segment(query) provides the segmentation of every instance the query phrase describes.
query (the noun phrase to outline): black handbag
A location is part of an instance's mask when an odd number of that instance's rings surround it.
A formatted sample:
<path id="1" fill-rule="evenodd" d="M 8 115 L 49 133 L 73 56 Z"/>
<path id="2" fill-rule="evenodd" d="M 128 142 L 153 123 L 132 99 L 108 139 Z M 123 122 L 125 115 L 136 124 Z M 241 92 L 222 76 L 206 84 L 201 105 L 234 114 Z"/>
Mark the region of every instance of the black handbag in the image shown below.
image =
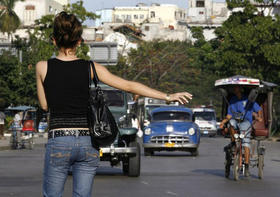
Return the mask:
<path id="1" fill-rule="evenodd" d="M 114 142 L 119 131 L 117 125 L 113 116 L 106 103 L 103 92 L 100 86 L 98 86 L 99 81 L 93 61 L 89 61 L 89 90 L 88 113 L 88 122 L 90 133 L 91 138 L 92 146 L 96 148 L 103 147 L 110 145 Z M 95 90 L 91 90 L 92 80 L 95 86 Z M 93 81 L 91 78 L 91 68 L 92 68 L 94 76 Z"/>

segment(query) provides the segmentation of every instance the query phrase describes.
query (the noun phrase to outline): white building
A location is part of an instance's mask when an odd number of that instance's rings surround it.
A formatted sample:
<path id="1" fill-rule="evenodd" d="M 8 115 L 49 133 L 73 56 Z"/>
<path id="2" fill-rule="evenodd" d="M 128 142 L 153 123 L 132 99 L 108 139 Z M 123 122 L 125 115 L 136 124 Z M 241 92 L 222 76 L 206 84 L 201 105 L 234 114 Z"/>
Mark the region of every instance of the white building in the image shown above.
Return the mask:
<path id="1" fill-rule="evenodd" d="M 35 20 L 40 19 L 42 16 L 50 14 L 54 14 L 54 15 L 62 11 L 63 10 L 63 6 L 68 4 L 71 1 L 67 0 L 26 0 L 24 1 L 17 1 L 15 5 L 14 11 L 16 12 L 21 21 L 22 26 L 28 26 L 33 25 Z"/>
<path id="2" fill-rule="evenodd" d="M 219 26 L 221 26 L 224 21 L 230 16 L 230 12 L 227 8 L 227 6 L 226 2 L 214 2 L 214 0 L 188 0 L 187 22 L 188 27 L 187 31 L 188 39 L 193 40 L 191 33 L 190 28 L 194 26 L 199 26 L 203 27 L 204 32 L 204 36 L 206 40 L 211 40 L 211 39 L 215 38 L 214 30 Z"/>
<path id="3" fill-rule="evenodd" d="M 13 34 L 13 36 L 17 35 L 21 37 L 27 37 L 28 35 L 25 28 L 34 25 L 35 21 L 36 20 L 41 18 L 42 16 L 50 14 L 54 14 L 54 15 L 62 11 L 63 11 L 63 6 L 67 5 L 70 1 L 71 0 L 27 0 L 23 1 L 17 1 L 15 5 L 14 10 L 18 16 L 21 22 L 20 28 Z M 0 41 L 5 42 L 9 42 L 7 34 L 0 33 Z"/>
<path id="4" fill-rule="evenodd" d="M 112 33 L 114 28 L 120 26 L 124 24 L 128 24 L 140 28 L 145 35 L 143 39 L 148 41 L 153 39 L 176 40 L 184 40 L 187 38 L 186 33 L 186 20 L 187 16 L 186 9 L 180 8 L 178 6 L 171 4 L 158 4 L 154 3 L 149 6 L 141 3 L 133 7 L 116 7 L 112 9 L 106 9 L 95 12 L 101 17 L 95 21 L 95 24 L 104 34 L 103 38 Z"/>

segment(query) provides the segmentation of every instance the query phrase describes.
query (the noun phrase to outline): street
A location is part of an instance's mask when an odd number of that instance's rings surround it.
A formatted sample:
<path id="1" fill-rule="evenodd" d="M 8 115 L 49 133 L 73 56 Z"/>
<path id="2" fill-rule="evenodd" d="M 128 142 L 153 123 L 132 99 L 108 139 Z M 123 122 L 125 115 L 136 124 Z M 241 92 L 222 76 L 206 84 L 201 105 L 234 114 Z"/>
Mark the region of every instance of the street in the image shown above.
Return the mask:
<path id="1" fill-rule="evenodd" d="M 227 143 L 229 139 L 218 137 L 214 138 L 202 137 L 198 157 L 191 157 L 189 153 L 179 152 L 160 152 L 151 157 L 141 157 L 141 176 L 137 178 L 126 177 L 122 174 L 121 165 L 117 168 L 111 168 L 107 162 L 102 162 L 95 179 L 93 196 L 104 197 L 165 197 L 180 196 L 184 197 L 203 196 L 215 196 L 240 197 L 244 196 L 256 197 L 254 196 L 278 197 L 280 192 L 279 182 L 280 178 L 280 143 L 268 141 L 264 142 L 266 149 L 264 173 L 264 179 L 260 181 L 257 177 L 257 168 L 250 168 L 251 177 L 247 178 L 241 177 L 238 182 L 234 181 L 231 174 L 230 179 L 224 178 L 224 159 L 223 146 Z M 38 146 L 33 150 L 8 150 L 0 151 L 0 197 L 7 197 L 12 196 L 17 197 L 37 197 L 42 196 L 41 192 L 44 151 L 44 146 Z M 69 176 L 65 188 L 64 197 L 70 197 L 72 188 L 71 176 Z"/>

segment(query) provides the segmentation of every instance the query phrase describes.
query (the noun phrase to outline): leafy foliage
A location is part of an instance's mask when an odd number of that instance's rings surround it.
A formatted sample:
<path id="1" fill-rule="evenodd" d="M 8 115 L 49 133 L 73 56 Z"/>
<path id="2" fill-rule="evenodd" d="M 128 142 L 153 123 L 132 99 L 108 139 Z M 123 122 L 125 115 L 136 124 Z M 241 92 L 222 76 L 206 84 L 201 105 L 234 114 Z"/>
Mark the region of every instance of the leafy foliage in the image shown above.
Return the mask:
<path id="1" fill-rule="evenodd" d="M 4 33 L 8 33 L 9 37 L 12 32 L 14 32 L 20 25 L 20 20 L 19 18 L 13 9 L 15 5 L 16 2 L 20 0 L 0 0 L 0 4 L 2 7 L 2 9 L 0 11 L 0 31 Z"/>

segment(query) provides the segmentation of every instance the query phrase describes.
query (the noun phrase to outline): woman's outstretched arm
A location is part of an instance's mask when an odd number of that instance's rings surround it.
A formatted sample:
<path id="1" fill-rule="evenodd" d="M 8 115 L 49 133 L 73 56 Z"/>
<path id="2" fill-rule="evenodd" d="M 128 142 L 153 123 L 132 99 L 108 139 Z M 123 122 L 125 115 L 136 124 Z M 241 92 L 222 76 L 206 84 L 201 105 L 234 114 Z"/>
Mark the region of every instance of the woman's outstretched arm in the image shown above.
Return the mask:
<path id="1" fill-rule="evenodd" d="M 169 95 L 160 91 L 153 89 L 142 84 L 137 82 L 131 81 L 126 80 L 115 75 L 111 73 L 103 66 L 95 62 L 95 66 L 99 80 L 108 85 L 125 91 L 144 96 L 149 97 L 165 100 L 170 102 L 171 101 L 178 101 L 182 104 L 186 104 L 187 103 L 192 99 L 192 95 L 190 93 L 186 92 L 182 92 L 170 94 Z M 92 75 L 93 77 L 93 72 Z"/>

